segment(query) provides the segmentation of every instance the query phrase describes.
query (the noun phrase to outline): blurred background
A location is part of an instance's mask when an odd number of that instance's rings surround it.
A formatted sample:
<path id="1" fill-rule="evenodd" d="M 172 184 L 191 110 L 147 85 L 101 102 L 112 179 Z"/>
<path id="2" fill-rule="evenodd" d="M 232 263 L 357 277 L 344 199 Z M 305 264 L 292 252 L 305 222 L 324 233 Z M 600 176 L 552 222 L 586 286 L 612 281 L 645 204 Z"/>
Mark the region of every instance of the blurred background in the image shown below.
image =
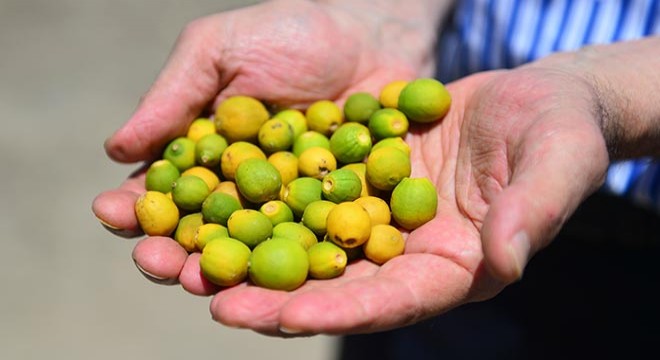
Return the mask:
<path id="1" fill-rule="evenodd" d="M 130 254 L 136 241 L 115 237 L 103 229 L 91 212 L 92 199 L 101 191 L 117 186 L 136 166 L 115 164 L 106 157 L 102 145 L 105 139 L 127 119 L 160 70 L 179 32 L 186 23 L 200 16 L 251 4 L 257 1 L 222 0 L 0 0 L 0 163 L 2 175 L 0 182 L 0 232 L 4 245 L 0 252 L 0 359 L 179 359 L 190 356 L 197 358 L 252 359 L 266 356 L 270 359 L 333 359 L 337 339 L 325 336 L 288 340 L 265 337 L 246 330 L 229 329 L 212 321 L 208 309 L 210 299 L 190 295 L 179 287 L 160 286 L 147 281 L 134 267 Z"/>

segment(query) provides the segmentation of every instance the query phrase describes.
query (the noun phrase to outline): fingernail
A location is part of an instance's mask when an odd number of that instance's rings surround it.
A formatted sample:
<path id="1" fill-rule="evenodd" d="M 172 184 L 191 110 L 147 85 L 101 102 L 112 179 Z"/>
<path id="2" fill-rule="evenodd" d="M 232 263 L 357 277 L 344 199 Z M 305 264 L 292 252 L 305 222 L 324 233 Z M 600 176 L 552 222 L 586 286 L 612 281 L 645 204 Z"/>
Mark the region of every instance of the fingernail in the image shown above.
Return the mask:
<path id="1" fill-rule="evenodd" d="M 302 331 L 285 327 L 281 326 L 279 327 L 279 331 L 285 334 L 292 335 L 296 335 L 302 333 Z"/>
<path id="2" fill-rule="evenodd" d="M 178 279 L 176 278 L 166 278 L 157 276 L 150 273 L 140 266 L 137 261 L 133 260 L 136 266 L 142 275 L 149 280 L 155 283 L 163 285 L 174 285 L 178 284 Z"/>
<path id="3" fill-rule="evenodd" d="M 509 245 L 509 249 L 511 258 L 515 268 L 514 269 L 516 278 L 519 279 L 522 277 L 526 264 L 527 264 L 531 246 L 529 238 L 525 231 L 520 231 L 514 235 Z"/>

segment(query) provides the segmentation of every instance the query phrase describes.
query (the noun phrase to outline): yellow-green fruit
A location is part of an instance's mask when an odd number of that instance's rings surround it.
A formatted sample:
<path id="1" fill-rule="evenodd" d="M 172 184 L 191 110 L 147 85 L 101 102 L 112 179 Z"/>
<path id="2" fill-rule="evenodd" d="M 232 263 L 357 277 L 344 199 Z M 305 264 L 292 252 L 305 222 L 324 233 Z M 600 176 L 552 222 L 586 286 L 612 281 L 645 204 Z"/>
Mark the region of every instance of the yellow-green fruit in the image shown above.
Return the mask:
<path id="1" fill-rule="evenodd" d="M 377 264 L 382 264 L 399 255 L 403 254 L 405 247 L 405 242 L 402 234 L 398 229 L 390 225 L 382 224 L 372 226 L 370 238 L 363 246 L 363 252 L 366 258 Z"/>
<path id="2" fill-rule="evenodd" d="M 175 165 L 180 172 L 184 171 L 189 168 L 195 166 L 195 142 L 187 137 L 180 137 L 171 141 L 166 147 L 163 154 L 163 158 L 170 161 L 171 163 Z"/>
<path id="3" fill-rule="evenodd" d="M 198 140 L 195 147 L 195 159 L 197 164 L 208 168 L 212 168 L 218 166 L 221 160 L 222 154 L 228 146 L 227 140 L 222 136 L 216 133 L 206 135 Z"/>
<path id="4" fill-rule="evenodd" d="M 221 170 L 222 174 L 226 180 L 234 180 L 237 167 L 245 160 L 255 158 L 267 160 L 267 157 L 263 151 L 257 146 L 249 142 L 239 141 L 231 144 L 226 148 L 221 157 Z"/>
<path id="5" fill-rule="evenodd" d="M 417 228 L 434 218 L 437 210 L 438 198 L 436 189 L 429 179 L 425 178 L 404 178 L 393 190 L 390 201 L 390 205 L 393 219 L 402 227 L 408 230 L 412 230 Z"/>
<path id="6" fill-rule="evenodd" d="M 269 218 L 274 226 L 280 223 L 285 222 L 290 222 L 294 220 L 294 216 L 292 211 L 290 207 L 284 202 L 280 200 L 272 200 L 265 203 L 260 207 L 259 211 L 261 212 Z"/>
<path id="7" fill-rule="evenodd" d="M 214 172 L 207 168 L 202 166 L 195 166 L 188 169 L 181 173 L 181 176 L 187 176 L 189 175 L 196 176 L 203 180 L 207 185 L 210 191 L 214 190 L 220 182 L 219 178 Z"/>
<path id="8" fill-rule="evenodd" d="M 271 221 L 267 216 L 256 210 L 250 209 L 242 209 L 234 211 L 227 221 L 227 226 L 230 236 L 241 241 L 251 248 L 253 248 L 260 243 L 272 236 L 272 232 L 273 226 Z"/>
<path id="9" fill-rule="evenodd" d="M 348 259 L 345 251 L 341 248 L 332 242 L 325 241 L 323 242 L 319 242 L 308 249 L 309 265 L 309 274 L 312 278 L 321 279 L 330 279 L 340 276 L 344 271 L 346 267 Z"/>
<path id="10" fill-rule="evenodd" d="M 173 232 L 177 225 L 179 220 L 179 210 L 173 201 L 166 195 L 157 191 L 147 191 L 136 200 L 135 207 L 136 216 L 141 229 L 149 236 L 168 236 Z"/>
<path id="11" fill-rule="evenodd" d="M 324 198 L 334 203 L 338 203 L 346 201 L 352 201 L 360 197 L 362 190 L 362 182 L 358 175 L 353 171 L 349 169 L 337 169 L 324 176 L 322 180 L 322 192 Z"/>
<path id="12" fill-rule="evenodd" d="M 381 108 L 380 102 L 372 95 L 366 92 L 358 92 L 350 95 L 347 99 L 344 105 L 344 111 L 345 119 L 351 122 L 366 123 L 374 112 Z"/>
<path id="13" fill-rule="evenodd" d="M 346 202 L 335 205 L 329 213 L 327 217 L 327 234 L 329 239 L 336 244 L 345 248 L 351 248 L 359 246 L 366 242 L 370 235 L 371 225 L 371 221 L 368 212 L 360 205 L 354 202 Z"/>
<path id="14" fill-rule="evenodd" d="M 299 218 L 301 217 L 307 205 L 314 201 L 322 199 L 322 181 L 317 179 L 308 177 L 301 177 L 292 181 L 284 187 L 281 200 L 285 202 L 292 210 L 295 216 Z"/>
<path id="15" fill-rule="evenodd" d="M 405 141 L 405 140 L 400 137 L 392 137 L 390 138 L 386 138 L 376 142 L 372 147 L 371 152 L 373 152 L 381 148 L 386 147 L 394 147 L 402 151 L 408 155 L 410 155 L 411 151 L 410 147 Z"/>
<path id="16" fill-rule="evenodd" d="M 195 246 L 198 251 L 202 251 L 208 242 L 214 239 L 222 237 L 229 237 L 228 231 L 226 227 L 222 225 L 214 223 L 205 223 L 197 228 L 195 236 Z"/>
<path id="17" fill-rule="evenodd" d="M 146 190 L 151 191 L 158 191 L 165 194 L 171 192 L 171 187 L 173 182 L 180 177 L 180 171 L 168 160 L 162 159 L 156 161 L 150 165 L 145 175 L 145 182 Z"/>
<path id="18" fill-rule="evenodd" d="M 357 199 L 354 202 L 359 204 L 365 208 L 369 214 L 371 221 L 372 226 L 379 224 L 390 224 L 391 220 L 391 212 L 388 203 L 384 200 L 378 197 L 374 196 L 365 196 Z"/>
<path id="19" fill-rule="evenodd" d="M 205 181 L 200 178 L 200 177 L 192 175 L 186 175 L 178 178 L 172 185 L 172 190 L 171 192 L 174 203 L 181 209 L 188 211 L 197 211 L 201 208 L 202 204 L 211 191 Z"/>
<path id="20" fill-rule="evenodd" d="M 233 96 L 222 101 L 216 110 L 214 119 L 217 131 L 228 140 L 229 144 L 239 141 L 255 142 L 261 125 L 269 119 L 270 115 L 264 105 L 257 99 L 247 96 Z"/>
<path id="21" fill-rule="evenodd" d="M 296 241 L 284 238 L 274 238 L 261 243 L 254 248 L 249 259 L 248 274 L 251 281 L 258 286 L 271 289 L 289 291 L 294 290 L 301 286 L 307 279 L 309 267 L 309 262 L 307 251 Z"/>
<path id="22" fill-rule="evenodd" d="M 217 192 L 224 193 L 230 195 L 236 199 L 244 209 L 251 205 L 249 201 L 248 202 L 240 192 L 235 182 L 230 180 L 221 181 L 212 192 Z"/>
<path id="23" fill-rule="evenodd" d="M 214 192 L 209 194 L 202 204 L 201 211 L 206 222 L 220 224 L 225 226 L 227 225 L 227 221 L 233 212 L 242 209 L 242 206 L 236 198 L 229 194 L 220 192 Z"/>
<path id="24" fill-rule="evenodd" d="M 308 204 L 303 213 L 301 220 L 302 224 L 314 232 L 317 236 L 321 237 L 326 234 L 326 221 L 329 213 L 336 205 L 335 203 L 325 200 L 318 200 Z"/>
<path id="25" fill-rule="evenodd" d="M 240 192 L 247 200 L 256 204 L 260 204 L 268 201 L 277 199 L 282 185 L 281 177 L 279 171 L 270 163 L 265 159 L 252 158 L 244 160 L 238 167 L 235 176 L 237 186 Z"/>
<path id="26" fill-rule="evenodd" d="M 439 120 L 443 118 L 449 110 L 451 102 L 451 96 L 444 86 L 440 81 L 430 78 L 420 78 L 412 81 L 405 86 L 400 93 L 398 101 L 398 109 L 402 111 L 407 116 L 409 120 L 422 123 L 427 123 Z"/>
<path id="27" fill-rule="evenodd" d="M 277 237 L 286 238 L 298 241 L 306 250 L 318 242 L 318 238 L 314 232 L 302 224 L 295 222 L 283 222 L 274 226 L 273 231 L 273 238 Z"/>
<path id="28" fill-rule="evenodd" d="M 361 182 L 361 190 L 360 197 L 369 196 L 380 196 L 382 191 L 372 186 L 366 179 L 366 163 L 352 163 L 344 165 L 341 169 L 345 169 L 353 171 L 359 178 Z"/>
<path id="29" fill-rule="evenodd" d="M 362 161 L 370 152 L 372 145 L 371 135 L 368 128 L 360 123 L 350 122 L 342 125 L 334 132 L 330 138 L 330 150 L 338 161 L 345 164 Z"/>
<path id="30" fill-rule="evenodd" d="M 298 177 L 298 159 L 293 153 L 286 151 L 281 151 L 273 153 L 269 156 L 267 160 L 279 171 L 281 178 L 282 184 L 285 185 L 294 179 Z"/>
<path id="31" fill-rule="evenodd" d="M 390 108 L 387 108 L 376 111 L 369 120 L 368 125 L 370 132 L 376 140 L 393 137 L 402 137 L 406 135 L 409 127 L 409 123 L 404 113 L 396 109 Z"/>
<path id="32" fill-rule="evenodd" d="M 232 286 L 240 283 L 247 278 L 248 266 L 251 251 L 247 246 L 238 240 L 227 237 L 221 237 L 213 240 L 206 245 L 200 257 L 199 262 L 202 275 L 211 282 L 220 286 Z"/>
<path id="33" fill-rule="evenodd" d="M 195 142 L 197 142 L 203 137 L 207 135 L 216 133 L 216 130 L 214 122 L 207 118 L 197 118 L 192 122 L 188 128 L 186 136 L 187 137 Z"/>
<path id="34" fill-rule="evenodd" d="M 287 122 L 290 126 L 293 132 L 293 136 L 294 140 L 300 136 L 300 135 L 308 130 L 307 124 L 307 120 L 303 112 L 299 110 L 295 109 L 286 109 L 276 113 L 272 118 L 275 119 L 281 119 Z"/>
<path id="35" fill-rule="evenodd" d="M 196 251 L 197 249 L 195 241 L 195 237 L 198 229 L 204 223 L 203 218 L 201 213 L 193 213 L 184 216 L 180 219 L 177 227 L 174 234 L 174 238 L 186 251 L 191 252 Z"/>
<path id="36" fill-rule="evenodd" d="M 293 130 L 285 120 L 273 118 L 265 122 L 260 128 L 258 134 L 258 142 L 262 150 L 268 153 L 273 153 L 278 151 L 282 151 L 290 149 L 294 140 L 294 135 Z"/>
<path id="37" fill-rule="evenodd" d="M 320 147 L 330 149 L 330 145 L 329 138 L 325 135 L 315 131 L 310 130 L 303 133 L 298 137 L 296 139 L 293 144 L 292 149 L 293 154 L 298 157 L 306 150 L 313 147 Z"/>
<path id="38" fill-rule="evenodd" d="M 306 112 L 307 123 L 309 129 L 323 134 L 329 136 L 337 127 L 343 123 L 343 112 L 334 102 L 327 100 L 319 100 L 310 105 Z"/>
<path id="39" fill-rule="evenodd" d="M 313 147 L 306 150 L 299 156 L 298 163 L 298 170 L 300 175 L 315 178 L 320 180 L 327 174 L 337 168 L 337 161 L 336 159 L 330 150 L 320 147 Z"/>
<path id="40" fill-rule="evenodd" d="M 371 153 L 367 159 L 366 172 L 366 180 L 375 187 L 381 190 L 392 190 L 403 178 L 411 176 L 411 164 L 410 157 L 402 151 L 393 147 L 384 147 Z"/>
<path id="41" fill-rule="evenodd" d="M 395 80 L 385 85 L 381 90 L 379 96 L 379 100 L 382 106 L 386 108 L 398 108 L 398 100 L 400 93 L 404 87 L 409 83 L 405 80 Z"/>

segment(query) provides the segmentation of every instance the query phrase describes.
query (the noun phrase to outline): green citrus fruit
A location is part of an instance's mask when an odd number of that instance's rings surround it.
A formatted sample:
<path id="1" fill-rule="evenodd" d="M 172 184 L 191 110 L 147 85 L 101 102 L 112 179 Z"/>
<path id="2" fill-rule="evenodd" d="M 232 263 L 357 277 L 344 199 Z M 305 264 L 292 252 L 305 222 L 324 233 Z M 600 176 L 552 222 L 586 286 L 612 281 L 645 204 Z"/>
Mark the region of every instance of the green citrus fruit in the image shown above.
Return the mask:
<path id="1" fill-rule="evenodd" d="M 290 239 L 282 238 L 274 238 L 261 243 L 254 248 L 249 259 L 248 274 L 251 281 L 258 286 L 271 289 L 289 291 L 294 290 L 299 287 L 305 282 L 308 275 L 309 263 L 307 252 L 298 242 Z"/>
<path id="2" fill-rule="evenodd" d="M 350 122 L 367 123 L 370 117 L 373 113 L 381 108 L 380 102 L 372 95 L 366 92 L 358 92 L 350 95 L 344 104 L 344 111 L 345 119 Z"/>
<path id="3" fill-rule="evenodd" d="M 440 81 L 430 78 L 423 78 L 410 81 L 401 91 L 398 101 L 398 109 L 402 111 L 407 116 L 409 120 L 422 123 L 427 123 L 439 120 L 445 116 L 449 109 L 451 102 L 451 96 L 444 86 Z"/>
<path id="4" fill-rule="evenodd" d="M 328 241 L 324 241 L 313 245 L 308 249 L 309 265 L 309 274 L 312 278 L 321 279 L 329 279 L 337 277 L 343 273 L 346 267 L 348 259 L 345 251 L 340 247 L 333 243 Z"/>
<path id="5" fill-rule="evenodd" d="M 165 194 L 170 192 L 173 182 L 180 177 L 180 171 L 168 160 L 162 159 L 156 161 L 150 165 L 145 175 L 145 186 L 148 191 L 158 191 Z"/>
<path id="6" fill-rule="evenodd" d="M 221 237 L 211 241 L 205 246 L 199 259 L 200 269 L 203 276 L 211 282 L 220 286 L 233 286 L 243 281 L 247 278 L 248 264 L 251 252 L 249 248 L 243 243 L 235 239 L 228 237 Z"/>
<path id="7" fill-rule="evenodd" d="M 393 190 L 390 201 L 390 205 L 393 219 L 402 227 L 408 230 L 412 230 L 433 219 L 436 215 L 438 200 L 437 190 L 428 178 L 404 178 Z"/>

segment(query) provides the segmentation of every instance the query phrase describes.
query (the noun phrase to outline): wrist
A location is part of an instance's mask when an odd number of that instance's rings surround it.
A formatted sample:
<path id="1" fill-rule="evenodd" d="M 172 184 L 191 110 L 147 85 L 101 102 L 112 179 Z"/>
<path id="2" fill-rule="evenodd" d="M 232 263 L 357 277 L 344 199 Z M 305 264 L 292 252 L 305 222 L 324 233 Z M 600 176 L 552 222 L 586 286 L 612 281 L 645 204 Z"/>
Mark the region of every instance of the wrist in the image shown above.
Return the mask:
<path id="1" fill-rule="evenodd" d="M 660 156 L 660 98 L 656 94 L 660 94 L 660 37 L 605 45 L 597 45 L 585 47 L 576 52 L 553 55 L 547 59 L 549 63 L 555 62 L 562 63 L 562 67 L 585 81 L 591 88 L 594 101 L 594 113 L 599 123 L 612 160 L 649 156 L 656 157 Z"/>

